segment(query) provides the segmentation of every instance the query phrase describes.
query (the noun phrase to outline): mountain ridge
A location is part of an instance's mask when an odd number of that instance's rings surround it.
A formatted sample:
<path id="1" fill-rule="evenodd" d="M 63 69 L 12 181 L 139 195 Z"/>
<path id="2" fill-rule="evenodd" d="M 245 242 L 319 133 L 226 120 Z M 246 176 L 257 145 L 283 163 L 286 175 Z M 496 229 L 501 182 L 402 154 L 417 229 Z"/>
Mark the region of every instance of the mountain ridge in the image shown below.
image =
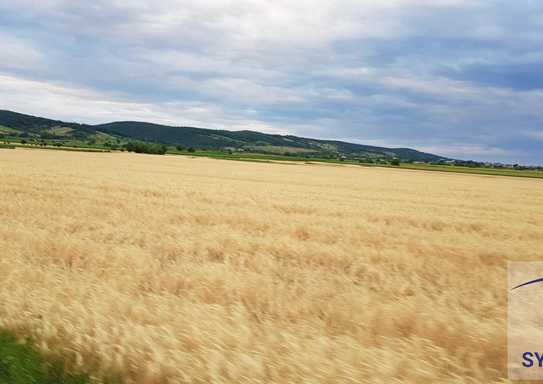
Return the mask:
<path id="1" fill-rule="evenodd" d="M 70 122 L 23 114 L 6 110 L 0 110 L 0 135 L 2 126 L 19 135 L 26 137 L 63 139 L 67 137 L 82 140 L 90 140 L 97 135 L 106 135 L 118 140 L 135 140 L 206 149 L 225 150 L 238 150 L 267 153 L 300 154 L 307 156 L 317 156 L 336 157 L 340 156 L 382 159 L 397 158 L 408 161 L 439 161 L 450 160 L 445 157 L 408 148 L 390 148 L 354 143 L 338 140 L 317 139 L 290 135 L 270 134 L 248 130 L 235 131 L 183 126 L 172 126 L 139 121 L 118 121 L 95 125 Z"/>

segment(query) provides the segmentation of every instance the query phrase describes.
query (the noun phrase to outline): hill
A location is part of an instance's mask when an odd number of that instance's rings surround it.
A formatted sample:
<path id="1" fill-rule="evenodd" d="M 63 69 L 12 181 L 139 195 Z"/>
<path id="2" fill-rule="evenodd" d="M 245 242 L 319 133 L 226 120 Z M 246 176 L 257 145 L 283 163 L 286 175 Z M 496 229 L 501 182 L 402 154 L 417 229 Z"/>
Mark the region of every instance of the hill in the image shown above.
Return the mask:
<path id="1" fill-rule="evenodd" d="M 447 160 L 444 157 L 407 148 L 388 148 L 365 145 L 333 140 L 322 140 L 289 135 L 267 134 L 249 130 L 239 131 L 218 130 L 190 127 L 178 127 L 135 121 L 125 121 L 94 125 L 82 124 L 74 122 L 67 122 L 22 114 L 10 111 L 0 110 L 0 134 L 49 139 L 54 138 L 64 138 L 93 141 L 113 139 L 125 141 L 130 140 L 136 140 L 207 149 L 230 149 L 264 153 L 285 154 L 301 154 L 309 156 L 316 156 L 335 157 L 339 156 L 362 157 L 381 159 L 399 158 L 406 161 L 436 161 Z"/>

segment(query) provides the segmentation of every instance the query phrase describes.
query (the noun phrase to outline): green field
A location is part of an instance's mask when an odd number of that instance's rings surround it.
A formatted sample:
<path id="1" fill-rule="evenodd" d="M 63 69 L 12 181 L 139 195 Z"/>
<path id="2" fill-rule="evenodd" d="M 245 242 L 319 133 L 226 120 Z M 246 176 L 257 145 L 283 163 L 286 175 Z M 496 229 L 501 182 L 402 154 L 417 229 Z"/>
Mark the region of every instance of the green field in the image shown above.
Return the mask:
<path id="1" fill-rule="evenodd" d="M 543 171 L 529 170 L 521 170 L 501 168 L 474 168 L 458 166 L 453 166 L 403 163 L 399 166 L 394 166 L 387 164 L 363 163 L 357 161 L 317 158 L 308 158 L 296 156 L 274 155 L 256 153 L 240 152 L 231 154 L 219 151 L 197 151 L 192 153 L 183 151 L 183 152 L 173 150 L 167 152 L 170 154 L 196 156 L 200 156 L 232 160 L 249 161 L 287 161 L 313 163 L 322 163 L 345 164 L 374 167 L 382 167 L 402 169 L 445 172 L 462 173 L 478 174 L 500 176 L 525 177 L 534 178 L 543 178 Z"/>
<path id="2" fill-rule="evenodd" d="M 539 178 L 543 178 L 543 171 L 529 170 L 521 170 L 502 168 L 475 168 L 455 166 L 446 166 L 423 164 L 401 164 L 401 168 L 409 169 L 433 171 L 447 172 L 466 173 L 490 175 L 503 176 L 524 177 Z"/>
<path id="3" fill-rule="evenodd" d="M 14 129 L 4 126 L 0 125 L 0 134 L 8 134 L 6 135 L 17 133 L 18 131 Z"/>
<path id="4" fill-rule="evenodd" d="M 4 331 L 0 331 L 0 384 L 86 384 L 91 382 L 87 375 L 72 374 L 67 371 L 63 362 L 45 357 L 39 353 L 30 340 L 19 340 L 14 333 Z"/>
<path id="5" fill-rule="evenodd" d="M 17 148 L 32 149 L 55 150 L 67 151 L 90 152 L 111 152 L 111 150 L 105 147 L 95 146 L 88 146 L 81 144 L 76 143 L 73 145 L 64 144 L 61 146 L 47 145 L 49 146 L 40 146 L 10 142 L 10 144 L 0 144 L 0 148 L 4 147 L 7 148 Z"/>
<path id="6" fill-rule="evenodd" d="M 66 136 L 70 136 L 70 133 L 73 132 L 73 129 L 69 127 L 65 127 L 59 126 L 57 127 L 53 127 L 46 130 L 46 132 L 52 135 L 62 137 Z"/>
<path id="7" fill-rule="evenodd" d="M 265 153 L 245 152 L 241 151 L 235 152 L 212 150 L 198 150 L 191 152 L 187 150 L 179 151 L 173 146 L 169 146 L 167 154 L 189 156 L 214 158 L 227 160 L 269 162 L 293 162 L 316 163 L 345 164 L 370 167 L 381 167 L 429 171 L 461 173 L 490 175 L 495 176 L 525 177 L 532 178 L 543 178 L 543 171 L 535 170 L 522 170 L 506 168 L 490 168 L 444 165 L 403 163 L 398 166 L 394 166 L 386 163 L 368 163 L 355 160 L 347 159 L 308 157 L 300 155 L 285 155 Z M 48 146 L 41 146 L 25 144 L 12 140 L 7 144 L 0 144 L 0 148 L 16 148 L 39 149 L 71 151 L 94 152 L 111 152 L 116 150 L 104 145 L 103 140 L 107 140 L 106 135 L 98 140 L 93 144 L 89 144 L 82 141 L 74 140 L 49 140 Z M 63 146 L 55 146 L 54 143 L 61 143 Z M 120 147 L 125 143 L 116 144 Z"/>

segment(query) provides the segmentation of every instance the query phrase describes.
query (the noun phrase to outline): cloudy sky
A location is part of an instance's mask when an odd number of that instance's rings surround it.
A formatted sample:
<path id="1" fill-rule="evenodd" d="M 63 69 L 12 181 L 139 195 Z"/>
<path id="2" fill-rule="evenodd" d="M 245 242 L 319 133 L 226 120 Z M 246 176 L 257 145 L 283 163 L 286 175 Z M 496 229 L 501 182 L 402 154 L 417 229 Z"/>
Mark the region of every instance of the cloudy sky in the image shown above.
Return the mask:
<path id="1" fill-rule="evenodd" d="M 114 120 L 142 120 L 160 123 L 240 130 L 247 129 L 398 147 L 411 147 L 457 158 L 543 164 L 543 0 L 492 1 L 448 0 L 269 0 L 152 0 L 16 0 L 0 0 L 0 108 L 53 118 L 97 124 Z"/>

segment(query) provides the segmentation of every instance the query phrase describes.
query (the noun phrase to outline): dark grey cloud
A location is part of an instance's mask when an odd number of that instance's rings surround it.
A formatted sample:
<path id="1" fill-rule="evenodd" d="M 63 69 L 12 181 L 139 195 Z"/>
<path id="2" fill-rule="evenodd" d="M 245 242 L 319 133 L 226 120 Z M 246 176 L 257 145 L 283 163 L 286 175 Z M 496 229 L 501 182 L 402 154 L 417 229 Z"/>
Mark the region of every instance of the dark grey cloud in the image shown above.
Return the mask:
<path id="1" fill-rule="evenodd" d="M 542 126 L 543 78 L 539 69 L 543 61 L 543 3 L 537 1 L 399 0 L 383 3 L 368 0 L 310 1 L 251 1 L 203 0 L 196 2 L 169 0 L 154 3 L 148 0 L 83 2 L 62 0 L 21 0 L 16 3 L 0 0 L 0 46 L 5 55 L 0 62 L 0 106 L 18 111 L 87 122 L 101 122 L 118 119 L 142 119 L 171 124 L 233 129 L 252 129 L 430 150 L 453 157 L 543 164 L 543 130 Z"/>

